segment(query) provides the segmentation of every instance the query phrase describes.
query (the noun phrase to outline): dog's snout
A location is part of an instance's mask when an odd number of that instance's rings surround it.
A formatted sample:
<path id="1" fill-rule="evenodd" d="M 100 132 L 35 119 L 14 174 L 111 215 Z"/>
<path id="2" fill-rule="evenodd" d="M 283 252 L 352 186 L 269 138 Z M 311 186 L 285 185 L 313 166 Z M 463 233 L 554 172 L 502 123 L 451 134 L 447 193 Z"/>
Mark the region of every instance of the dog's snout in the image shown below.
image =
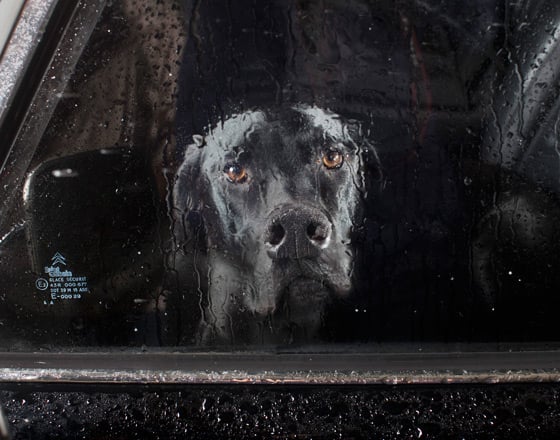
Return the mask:
<path id="1" fill-rule="evenodd" d="M 313 221 L 308 225 L 306 232 L 307 232 L 307 237 L 313 242 L 319 245 L 323 243 L 329 238 L 330 232 L 330 228 L 328 224 L 324 223 L 320 223 Z"/>
<path id="2" fill-rule="evenodd" d="M 283 226 L 279 223 L 273 223 L 270 227 L 268 231 L 268 237 L 267 241 L 270 245 L 275 246 L 279 245 L 283 240 L 285 236 L 285 230 Z"/>
<path id="3" fill-rule="evenodd" d="M 271 258 L 282 259 L 295 259 L 316 257 L 321 249 L 328 246 L 331 234 L 332 225 L 327 216 L 316 208 L 304 207 L 288 207 L 275 211 L 268 222 L 265 240 L 268 246 L 268 253 Z"/>

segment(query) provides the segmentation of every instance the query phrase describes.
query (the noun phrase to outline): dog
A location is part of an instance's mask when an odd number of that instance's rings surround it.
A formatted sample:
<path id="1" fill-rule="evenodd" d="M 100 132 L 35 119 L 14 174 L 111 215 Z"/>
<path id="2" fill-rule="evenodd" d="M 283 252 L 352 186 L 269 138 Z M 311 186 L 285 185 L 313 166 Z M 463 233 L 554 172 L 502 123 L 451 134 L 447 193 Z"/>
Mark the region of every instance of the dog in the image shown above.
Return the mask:
<path id="1" fill-rule="evenodd" d="M 360 228 L 364 200 L 382 185 L 381 165 L 375 149 L 360 132 L 360 124 L 317 106 L 299 104 L 274 108 L 250 110 L 230 116 L 203 135 L 194 135 L 192 144 L 187 146 L 182 163 L 178 170 L 173 192 L 174 222 L 173 230 L 178 250 L 176 260 L 177 271 L 192 285 L 188 294 L 200 306 L 201 314 L 197 340 L 203 344 L 238 343 L 249 344 L 286 344 L 319 340 L 328 307 L 335 299 L 346 298 L 353 289 L 355 237 Z"/>

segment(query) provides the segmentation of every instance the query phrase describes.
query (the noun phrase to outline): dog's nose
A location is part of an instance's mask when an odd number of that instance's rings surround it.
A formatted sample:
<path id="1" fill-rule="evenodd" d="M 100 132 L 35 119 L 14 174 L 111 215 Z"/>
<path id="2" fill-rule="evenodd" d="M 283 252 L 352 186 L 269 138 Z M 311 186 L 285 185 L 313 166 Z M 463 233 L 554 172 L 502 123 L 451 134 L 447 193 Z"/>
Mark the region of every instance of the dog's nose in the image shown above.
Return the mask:
<path id="1" fill-rule="evenodd" d="M 326 248 L 329 244 L 331 235 L 332 225 L 326 215 L 316 208 L 306 207 L 285 207 L 274 212 L 267 224 L 265 239 L 270 257 L 276 259 L 297 259 L 315 257 L 319 254 L 321 249 Z"/>

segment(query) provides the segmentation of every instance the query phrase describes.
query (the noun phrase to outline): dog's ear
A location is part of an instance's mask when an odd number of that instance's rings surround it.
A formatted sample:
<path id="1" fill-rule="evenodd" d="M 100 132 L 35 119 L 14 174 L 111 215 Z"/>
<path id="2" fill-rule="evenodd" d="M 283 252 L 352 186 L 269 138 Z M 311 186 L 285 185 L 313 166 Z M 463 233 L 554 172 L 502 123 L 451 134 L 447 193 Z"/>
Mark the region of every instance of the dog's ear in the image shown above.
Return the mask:
<path id="1" fill-rule="evenodd" d="M 174 344 L 181 343 L 192 343 L 196 336 L 201 318 L 200 309 L 202 298 L 200 292 L 207 286 L 206 271 L 199 269 L 206 267 L 206 241 L 205 230 L 201 214 L 201 204 L 204 197 L 202 193 L 204 184 L 200 178 L 203 158 L 205 151 L 200 146 L 204 145 L 204 138 L 200 136 L 195 136 L 192 144 L 187 146 L 184 152 L 181 164 L 175 175 L 173 186 L 168 198 L 172 235 L 166 257 L 166 285 L 172 293 L 168 296 L 167 301 L 168 306 L 165 315 L 165 323 L 163 327 L 163 340 Z"/>
<path id="2" fill-rule="evenodd" d="M 365 185 L 367 191 L 374 193 L 371 195 L 377 195 L 382 191 L 384 184 L 384 175 L 382 169 L 382 165 L 376 148 L 374 144 L 364 137 L 361 139 L 360 157 L 361 156 L 360 160 L 362 164 L 363 173 L 365 174 Z"/>
<path id="3" fill-rule="evenodd" d="M 185 151 L 182 163 L 177 173 L 172 195 L 173 231 L 175 241 L 181 246 L 193 241 L 202 241 L 197 239 L 203 232 L 203 228 L 201 210 L 206 192 L 203 187 L 205 180 L 201 178 L 201 168 L 204 152 L 204 137 L 196 134 L 193 138 L 194 143 L 188 145 Z"/>
<path id="4" fill-rule="evenodd" d="M 345 127 L 345 133 L 357 149 L 360 163 L 359 172 L 361 180 L 360 185 L 366 196 L 374 196 L 380 193 L 383 188 L 384 182 L 384 175 L 382 169 L 382 165 L 375 144 L 369 140 L 362 130 L 362 126 L 358 121 L 350 120 Z"/>

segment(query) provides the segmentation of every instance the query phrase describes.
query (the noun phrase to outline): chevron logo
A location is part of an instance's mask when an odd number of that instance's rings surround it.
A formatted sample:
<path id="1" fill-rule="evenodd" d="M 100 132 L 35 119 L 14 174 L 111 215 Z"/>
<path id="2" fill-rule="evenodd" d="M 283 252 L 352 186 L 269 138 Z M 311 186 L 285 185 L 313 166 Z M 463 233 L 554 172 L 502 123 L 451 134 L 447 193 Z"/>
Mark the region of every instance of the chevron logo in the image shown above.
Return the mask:
<path id="1" fill-rule="evenodd" d="M 51 259 L 52 261 L 52 266 L 56 265 L 57 264 L 66 265 L 66 260 L 64 256 L 57 252 Z"/>

